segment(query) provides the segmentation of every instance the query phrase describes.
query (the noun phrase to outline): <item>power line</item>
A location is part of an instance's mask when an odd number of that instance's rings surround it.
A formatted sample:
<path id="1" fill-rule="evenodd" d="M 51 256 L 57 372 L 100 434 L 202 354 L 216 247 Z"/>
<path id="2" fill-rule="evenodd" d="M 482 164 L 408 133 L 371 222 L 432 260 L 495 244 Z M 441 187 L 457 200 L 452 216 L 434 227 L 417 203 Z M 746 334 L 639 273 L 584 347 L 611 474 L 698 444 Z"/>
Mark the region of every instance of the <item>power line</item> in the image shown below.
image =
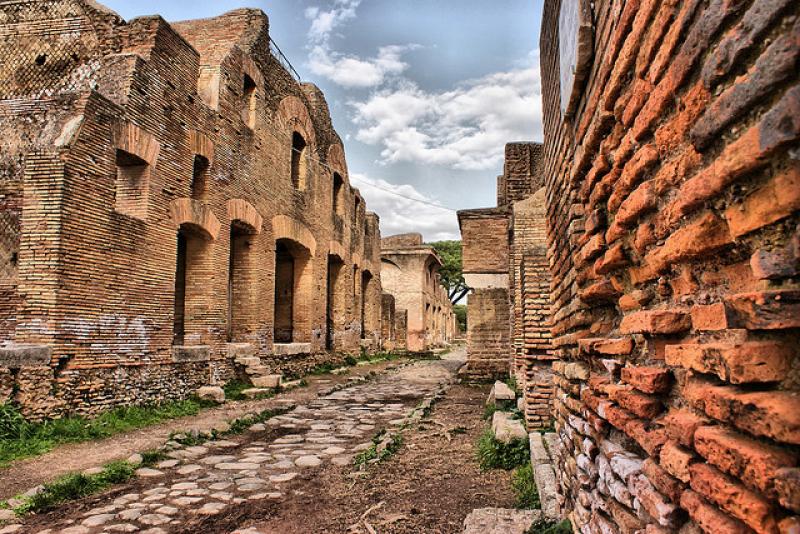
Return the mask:
<path id="1" fill-rule="evenodd" d="M 437 208 L 455 213 L 457 212 L 457 210 L 428 201 L 423 200 L 404 195 L 388 188 L 384 187 L 378 185 L 356 177 L 350 177 L 350 178 L 364 184 L 386 192 L 402 198 Z"/>

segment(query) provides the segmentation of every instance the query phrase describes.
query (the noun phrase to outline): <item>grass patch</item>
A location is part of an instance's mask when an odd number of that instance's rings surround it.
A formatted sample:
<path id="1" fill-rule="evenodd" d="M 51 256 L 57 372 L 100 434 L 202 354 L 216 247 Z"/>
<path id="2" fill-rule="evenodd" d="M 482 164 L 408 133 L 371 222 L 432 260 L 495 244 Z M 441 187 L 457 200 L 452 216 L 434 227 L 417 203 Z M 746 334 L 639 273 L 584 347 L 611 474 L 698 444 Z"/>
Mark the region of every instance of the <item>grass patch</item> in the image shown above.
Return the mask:
<path id="1" fill-rule="evenodd" d="M 385 431 L 381 431 L 373 437 L 372 444 L 369 448 L 356 455 L 354 459 L 354 465 L 360 470 L 364 470 L 371 463 L 375 463 L 383 461 L 388 458 L 396 452 L 402 447 L 403 439 L 402 434 L 390 434 Z M 376 459 L 378 462 L 371 462 Z"/>
<path id="2" fill-rule="evenodd" d="M 42 490 L 30 497 L 26 498 L 24 503 L 14 509 L 15 514 L 22 516 L 31 513 L 40 513 L 51 509 L 61 503 L 85 497 L 98 492 L 114 484 L 123 483 L 134 476 L 135 467 L 130 463 L 123 461 L 117 461 L 105 465 L 103 471 L 94 475 L 87 475 L 80 473 L 69 474 L 61 477 L 50 483 L 44 484 Z"/>
<path id="3" fill-rule="evenodd" d="M 60 444 L 81 442 L 105 438 L 124 432 L 149 426 L 168 420 L 198 414 L 201 409 L 216 405 L 211 402 L 191 398 L 186 400 L 166 403 L 158 405 L 119 407 L 101 414 L 93 419 L 78 416 L 34 422 L 27 421 L 13 403 L 0 405 L 0 468 L 5 467 L 12 461 L 45 453 Z"/>
<path id="4" fill-rule="evenodd" d="M 142 467 L 151 467 L 155 465 L 160 462 L 169 458 L 165 450 L 155 449 L 150 449 L 139 453 L 142 457 Z"/>
<path id="5" fill-rule="evenodd" d="M 535 483 L 532 465 L 529 463 L 514 470 L 512 477 L 512 485 L 515 495 L 517 508 L 526 509 L 539 509 L 541 506 L 538 491 Z"/>
<path id="6" fill-rule="evenodd" d="M 508 470 L 524 465 L 530 461 L 528 443 L 528 439 L 516 439 L 507 444 L 497 441 L 490 429 L 486 429 L 481 435 L 477 444 L 477 458 L 482 470 L 486 470 L 498 468 Z"/>
<path id="7" fill-rule="evenodd" d="M 262 423 L 276 416 L 285 414 L 295 408 L 294 404 L 284 407 L 273 409 L 268 409 L 253 415 L 243 417 L 230 421 L 228 429 L 221 432 L 214 429 L 210 432 L 174 433 L 170 436 L 170 440 L 178 443 L 184 446 L 191 446 L 200 445 L 212 439 L 220 439 L 229 436 L 241 434 L 251 426 L 258 423 Z"/>
<path id="8" fill-rule="evenodd" d="M 534 522 L 533 524 L 525 534 L 572 534 L 573 530 L 569 520 L 564 520 L 559 522 L 548 520 L 543 518 Z"/>

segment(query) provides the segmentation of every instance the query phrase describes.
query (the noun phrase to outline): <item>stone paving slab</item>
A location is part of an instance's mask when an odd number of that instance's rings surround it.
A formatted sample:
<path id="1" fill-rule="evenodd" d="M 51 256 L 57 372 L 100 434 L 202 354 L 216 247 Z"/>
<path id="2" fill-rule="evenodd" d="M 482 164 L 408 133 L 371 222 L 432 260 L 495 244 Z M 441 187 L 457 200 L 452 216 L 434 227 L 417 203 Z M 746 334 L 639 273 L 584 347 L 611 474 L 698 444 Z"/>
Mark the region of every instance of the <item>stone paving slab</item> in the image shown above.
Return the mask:
<path id="1" fill-rule="evenodd" d="M 280 500 L 286 498 L 286 485 L 304 472 L 332 464 L 342 466 L 351 464 L 356 453 L 370 446 L 373 435 L 392 421 L 413 417 L 417 404 L 428 404 L 454 375 L 454 367 L 434 360 L 415 363 L 381 375 L 369 382 L 362 382 L 323 396 L 267 421 L 265 425 L 230 440 L 205 442 L 202 446 L 184 447 L 172 452 L 170 460 L 159 463 L 157 467 L 137 470 L 149 488 L 102 502 L 93 509 L 66 519 L 47 529 L 35 531 L 39 534 L 93 534 L 101 532 L 168 532 L 194 517 L 213 516 L 224 512 L 231 505 L 262 500 Z"/>

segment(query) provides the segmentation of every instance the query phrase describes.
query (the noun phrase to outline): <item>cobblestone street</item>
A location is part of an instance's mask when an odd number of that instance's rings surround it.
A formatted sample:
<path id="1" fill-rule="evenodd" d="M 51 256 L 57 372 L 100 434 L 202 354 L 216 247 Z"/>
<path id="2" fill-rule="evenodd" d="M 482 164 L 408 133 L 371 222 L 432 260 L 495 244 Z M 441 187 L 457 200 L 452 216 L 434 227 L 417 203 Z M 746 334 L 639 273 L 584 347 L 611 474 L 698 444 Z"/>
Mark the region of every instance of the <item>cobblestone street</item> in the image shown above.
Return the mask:
<path id="1" fill-rule="evenodd" d="M 237 439 L 209 441 L 201 445 L 176 448 L 167 454 L 171 457 L 152 468 L 141 468 L 135 481 L 73 507 L 70 511 L 56 510 L 23 527 L 23 532 L 86 534 L 100 532 L 143 532 L 147 533 L 217 531 L 218 519 L 231 513 L 238 517 L 247 517 L 247 511 L 269 506 L 289 498 L 294 494 L 313 491 L 316 471 L 329 465 L 352 466 L 355 455 L 371 446 L 373 437 L 383 429 L 399 428 L 411 420 L 421 417 L 423 411 L 420 407 L 443 391 L 454 376 L 464 352 L 459 352 L 454 359 L 417 362 L 384 372 L 373 379 L 329 393 L 251 428 Z"/>

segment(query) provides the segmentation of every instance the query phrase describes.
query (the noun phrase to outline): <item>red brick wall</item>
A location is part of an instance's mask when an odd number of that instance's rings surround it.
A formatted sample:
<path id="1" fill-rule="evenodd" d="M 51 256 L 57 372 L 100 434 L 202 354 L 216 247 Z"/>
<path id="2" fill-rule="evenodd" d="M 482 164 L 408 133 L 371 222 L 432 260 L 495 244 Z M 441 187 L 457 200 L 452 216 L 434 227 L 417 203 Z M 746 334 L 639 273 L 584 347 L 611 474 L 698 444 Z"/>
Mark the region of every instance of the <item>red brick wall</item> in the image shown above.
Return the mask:
<path id="1" fill-rule="evenodd" d="M 368 213 L 359 192 L 349 185 L 344 151 L 319 89 L 295 81 L 270 53 L 267 17 L 259 10 L 238 10 L 217 18 L 170 25 L 157 16 L 125 21 L 82 1 L 41 0 L 4 7 L 0 43 L 4 59 L 0 79 L 0 203 L 3 220 L 20 211 L 17 279 L 0 278 L 0 291 L 12 294 L 0 306 L 0 346 L 9 342 L 47 345 L 53 360 L 33 378 L 19 377 L 19 399 L 25 400 L 32 415 L 50 415 L 72 410 L 94 412 L 117 403 L 158 401 L 170 386 L 176 387 L 169 398 L 184 396 L 199 385 L 232 376 L 229 340 L 249 344 L 268 369 L 297 373 L 325 358 L 328 256 L 336 256 L 344 265 L 336 289 L 338 298 L 334 322 L 338 350 L 358 352 L 361 326 L 361 294 L 351 290 L 365 271 L 373 277 L 366 294 L 366 322 L 371 337 L 380 336 L 380 235 L 377 216 Z M 273 352 L 276 241 L 289 239 L 305 259 L 296 279 L 293 340 L 309 343 L 310 356 L 281 359 Z M 188 248 L 184 345 L 206 362 L 181 363 L 172 342 L 178 229 L 191 237 Z M 117 165 L 119 149 L 148 164 L 138 196 L 121 207 Z M 304 188 L 294 188 L 291 178 L 291 138 L 296 130 L 306 139 Z M 232 228 L 244 229 L 233 256 L 242 268 L 234 281 L 234 325 L 229 324 L 228 287 Z M 197 154 L 210 160 L 202 199 L 192 191 L 193 165 Z M 344 181 L 339 214 L 333 214 L 333 168 Z M 256 83 L 252 104 L 245 100 L 245 75 Z"/>
<path id="2" fill-rule="evenodd" d="M 508 251 L 509 228 L 508 215 L 504 210 L 491 209 L 487 210 L 468 210 L 459 212 L 462 241 L 462 268 L 465 273 L 507 273 L 509 268 Z"/>
<path id="3" fill-rule="evenodd" d="M 558 29 L 559 0 L 545 1 L 541 43 L 548 226 L 553 283 L 553 336 L 558 357 L 555 412 L 560 443 L 557 456 L 561 507 L 584 532 L 673 532 L 683 525 L 709 533 L 788 532 L 798 528 L 800 508 L 800 425 L 798 243 L 800 176 L 796 153 L 800 134 L 800 88 L 797 76 L 800 51 L 800 4 L 794 1 L 594 1 L 594 58 L 575 118 L 563 122 L 559 110 Z"/>

